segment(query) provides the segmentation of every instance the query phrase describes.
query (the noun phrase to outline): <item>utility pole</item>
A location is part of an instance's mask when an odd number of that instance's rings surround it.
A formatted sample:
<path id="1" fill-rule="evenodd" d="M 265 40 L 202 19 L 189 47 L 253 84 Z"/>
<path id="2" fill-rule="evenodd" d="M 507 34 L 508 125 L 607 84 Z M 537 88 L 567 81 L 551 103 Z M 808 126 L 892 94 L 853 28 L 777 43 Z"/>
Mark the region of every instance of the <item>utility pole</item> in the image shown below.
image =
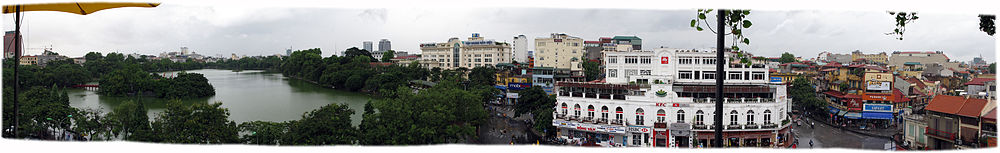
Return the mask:
<path id="1" fill-rule="evenodd" d="M 717 26 L 718 30 L 717 35 L 717 46 L 716 53 L 717 51 L 716 62 L 716 78 L 715 76 L 716 84 L 715 106 L 714 123 L 715 143 L 716 147 L 722 147 L 723 138 L 722 133 L 722 129 L 723 93 L 723 84 L 725 75 L 724 66 L 726 62 L 724 57 L 725 55 L 724 42 L 725 32 L 724 34 L 725 20 L 725 14 L 726 10 L 721 9 L 716 13 L 718 13 Z"/>

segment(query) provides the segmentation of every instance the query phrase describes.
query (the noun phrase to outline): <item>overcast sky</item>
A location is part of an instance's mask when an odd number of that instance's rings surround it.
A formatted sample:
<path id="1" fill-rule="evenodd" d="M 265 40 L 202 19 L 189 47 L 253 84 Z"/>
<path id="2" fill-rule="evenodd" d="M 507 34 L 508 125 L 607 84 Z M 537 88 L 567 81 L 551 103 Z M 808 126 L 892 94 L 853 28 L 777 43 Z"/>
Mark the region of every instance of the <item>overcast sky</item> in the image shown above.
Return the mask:
<path id="1" fill-rule="evenodd" d="M 563 33 L 589 40 L 618 35 L 634 35 L 643 39 L 644 50 L 663 46 L 673 48 L 710 48 L 715 46 L 715 35 L 707 31 L 699 32 L 689 26 L 690 20 L 696 16 L 696 10 L 584 9 L 544 8 L 425 8 L 397 8 L 375 9 L 268 7 L 230 7 L 163 4 L 156 8 L 127 8 L 107 10 L 84 16 L 58 12 L 30 12 L 25 14 L 23 29 L 27 47 L 27 55 L 40 54 L 42 47 L 52 46 L 60 54 L 77 57 L 92 51 L 134 53 L 157 55 L 161 52 L 176 51 L 185 46 L 200 54 L 211 56 L 284 54 L 286 48 L 298 49 L 321 48 L 325 57 L 353 46 L 360 48 L 362 41 L 374 41 L 376 48 L 379 39 L 390 39 L 393 49 L 414 53 L 419 52 L 418 43 L 443 42 L 452 37 L 465 39 L 473 33 L 479 33 L 487 39 L 510 42 L 514 36 L 524 34 L 530 38 L 548 37 L 549 33 Z M 742 48 L 758 55 L 774 57 L 785 51 L 806 58 L 816 57 L 819 52 L 848 53 L 857 49 L 867 53 L 901 51 L 943 51 L 954 60 L 967 61 L 980 55 L 990 62 L 995 60 L 996 38 L 978 30 L 978 18 L 975 14 L 918 13 L 919 19 L 908 25 L 903 41 L 883 34 L 893 30 L 895 19 L 883 11 L 842 11 L 828 10 L 806 11 L 777 11 L 755 10 L 748 16 L 754 25 L 744 32 L 752 43 Z M 4 30 L 13 31 L 12 14 L 3 14 Z"/>

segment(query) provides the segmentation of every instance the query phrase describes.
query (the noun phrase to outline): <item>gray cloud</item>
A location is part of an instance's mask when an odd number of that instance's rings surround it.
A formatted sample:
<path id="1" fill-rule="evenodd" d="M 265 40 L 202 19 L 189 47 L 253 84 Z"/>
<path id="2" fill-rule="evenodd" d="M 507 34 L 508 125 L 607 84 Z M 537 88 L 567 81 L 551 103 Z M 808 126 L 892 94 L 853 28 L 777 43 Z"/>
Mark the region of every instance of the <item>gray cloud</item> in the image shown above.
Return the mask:
<path id="1" fill-rule="evenodd" d="M 218 7 L 165 5 L 155 8 L 129 8 L 104 11 L 85 16 L 48 12 L 26 12 L 26 43 L 30 49 L 53 45 L 58 52 L 72 56 L 81 56 L 90 51 L 156 54 L 166 51 L 175 51 L 184 45 L 199 53 L 212 56 L 219 55 L 227 56 L 232 53 L 243 55 L 266 55 L 282 53 L 290 46 L 295 49 L 322 48 L 326 57 L 349 47 L 360 46 L 362 41 L 391 40 L 395 50 L 418 52 L 418 43 L 441 42 L 453 37 L 466 38 L 472 33 L 480 33 L 488 39 L 508 41 L 520 33 L 530 37 L 546 37 L 550 33 L 564 33 L 590 40 L 617 35 L 636 35 L 644 39 L 645 48 L 667 47 L 682 48 L 713 48 L 715 37 L 710 31 L 699 32 L 688 26 L 696 14 L 694 10 L 569 9 L 545 8 L 459 8 L 437 9 L 410 8 L 372 9 Z M 996 39 L 978 30 L 978 17 L 968 14 L 920 13 L 920 19 L 909 25 L 902 42 L 884 34 L 893 29 L 893 17 L 884 12 L 868 11 L 777 11 L 755 10 L 749 17 L 755 25 L 744 33 L 753 43 L 742 48 L 761 56 L 777 56 L 786 51 L 808 59 L 823 51 L 846 53 L 855 50 L 871 53 L 914 50 L 927 51 L 944 51 L 952 59 L 966 61 L 981 54 L 993 61 Z M 5 30 L 13 30 L 13 23 L 5 20 Z M 39 54 L 40 50 L 29 50 L 27 54 Z M 4 14 L 4 19 L 13 19 L 12 15 Z"/>

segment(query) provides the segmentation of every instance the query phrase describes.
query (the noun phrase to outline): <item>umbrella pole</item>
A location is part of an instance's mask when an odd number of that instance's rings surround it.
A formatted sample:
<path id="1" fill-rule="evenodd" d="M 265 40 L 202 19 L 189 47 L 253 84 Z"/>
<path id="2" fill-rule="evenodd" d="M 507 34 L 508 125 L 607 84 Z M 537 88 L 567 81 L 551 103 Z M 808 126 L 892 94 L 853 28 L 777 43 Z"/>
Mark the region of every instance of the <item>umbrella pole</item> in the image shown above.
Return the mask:
<path id="1" fill-rule="evenodd" d="M 12 130 L 14 138 L 18 138 L 18 134 L 19 112 L 19 105 L 18 101 L 19 97 L 18 90 L 20 84 L 18 78 L 18 74 L 19 60 L 21 55 L 20 50 L 21 46 L 20 33 L 20 14 L 21 6 L 17 5 L 15 9 L 15 30 L 14 43 L 14 53 L 15 51 L 14 60 L 14 91 L 13 89 L 14 98 L 13 102 L 14 106 L 14 122 Z"/>

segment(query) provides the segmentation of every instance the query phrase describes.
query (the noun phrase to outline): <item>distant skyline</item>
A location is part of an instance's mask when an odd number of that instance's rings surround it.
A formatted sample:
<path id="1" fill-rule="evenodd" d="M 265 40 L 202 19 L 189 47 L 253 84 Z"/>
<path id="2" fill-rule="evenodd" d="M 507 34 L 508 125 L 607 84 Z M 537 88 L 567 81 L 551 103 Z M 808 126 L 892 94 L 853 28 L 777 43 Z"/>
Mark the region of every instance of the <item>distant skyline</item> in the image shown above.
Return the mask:
<path id="1" fill-rule="evenodd" d="M 41 54 L 43 47 L 53 46 L 56 52 L 72 57 L 79 57 L 91 51 L 133 53 L 157 55 L 162 52 L 177 51 L 183 46 L 202 55 L 227 57 L 233 53 L 252 56 L 282 54 L 290 47 L 295 50 L 321 48 L 325 57 L 352 47 L 362 48 L 362 41 L 391 40 L 394 49 L 419 54 L 419 43 L 444 42 L 453 37 L 464 40 L 473 33 L 479 33 L 487 39 L 511 43 L 516 35 L 525 35 L 529 38 L 548 37 L 550 33 L 563 33 L 589 40 L 620 35 L 642 37 L 644 50 L 662 47 L 677 48 L 713 48 L 715 35 L 707 31 L 699 32 L 689 26 L 690 20 L 696 16 L 695 9 L 673 10 L 527 8 L 463 8 L 447 9 L 399 8 L 373 9 L 261 7 L 214 7 L 164 4 L 156 8 L 127 8 L 100 12 L 85 16 L 53 12 L 36 12 L 26 13 L 23 26 L 27 55 Z M 902 51 L 943 51 L 955 61 L 969 61 L 981 55 L 989 62 L 995 62 L 996 39 L 978 30 L 978 17 L 971 14 L 919 13 L 920 18 L 909 25 L 902 41 L 883 34 L 893 30 L 895 19 L 884 11 L 834 11 L 828 10 L 782 11 L 754 10 L 749 16 L 754 26 L 744 32 L 752 43 L 742 48 L 758 56 L 776 57 L 785 51 L 807 59 L 816 57 L 820 52 L 847 53 L 857 50 L 867 53 Z M 4 31 L 13 31 L 12 14 L 4 14 Z"/>

